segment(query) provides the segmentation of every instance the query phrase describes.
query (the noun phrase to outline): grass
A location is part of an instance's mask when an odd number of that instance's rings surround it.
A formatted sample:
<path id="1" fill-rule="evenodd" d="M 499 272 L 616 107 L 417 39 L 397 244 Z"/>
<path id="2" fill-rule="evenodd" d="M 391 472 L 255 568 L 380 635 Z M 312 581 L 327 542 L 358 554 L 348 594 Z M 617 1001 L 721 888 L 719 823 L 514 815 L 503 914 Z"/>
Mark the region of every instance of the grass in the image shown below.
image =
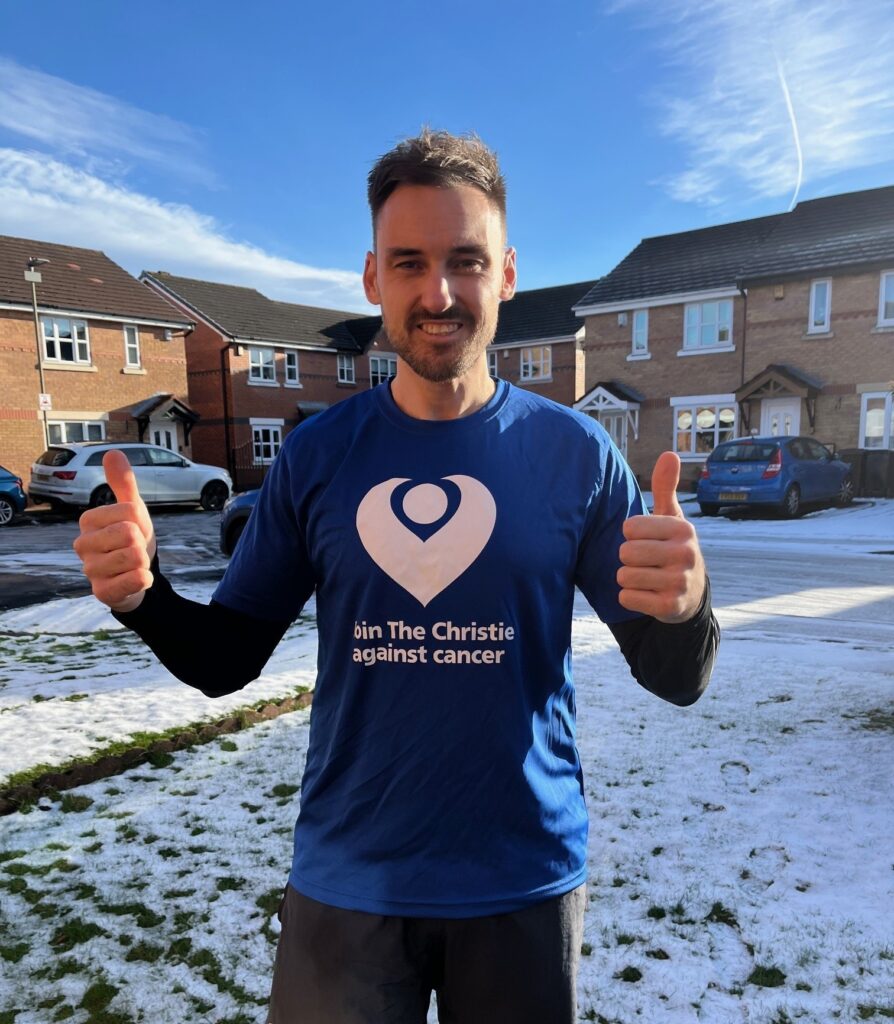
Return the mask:
<path id="1" fill-rule="evenodd" d="M 151 764 L 156 767 L 166 767 L 174 761 L 169 754 L 150 750 L 155 744 L 188 735 L 190 746 L 203 745 L 219 738 L 217 734 L 201 736 L 200 732 L 217 726 L 227 719 L 236 718 L 238 732 L 255 724 L 248 716 L 275 702 L 268 697 L 230 712 L 220 718 L 200 720 L 154 732 L 136 731 L 123 739 L 110 742 L 86 755 L 70 759 L 54 765 L 43 762 L 8 776 L 2 783 L 3 791 L 36 784 L 47 775 L 64 773 L 73 769 L 94 764 L 104 758 L 120 756 L 131 751 L 143 752 Z M 300 787 L 281 784 L 273 788 L 283 792 L 273 792 L 274 796 L 292 796 Z M 288 697 L 299 696 L 307 692 L 309 688 L 298 686 Z"/>
<path id="2" fill-rule="evenodd" d="M 752 971 L 747 979 L 747 983 L 762 987 L 779 987 L 783 985 L 786 979 L 786 975 L 775 966 L 766 967 L 768 966 L 758 965 Z"/>

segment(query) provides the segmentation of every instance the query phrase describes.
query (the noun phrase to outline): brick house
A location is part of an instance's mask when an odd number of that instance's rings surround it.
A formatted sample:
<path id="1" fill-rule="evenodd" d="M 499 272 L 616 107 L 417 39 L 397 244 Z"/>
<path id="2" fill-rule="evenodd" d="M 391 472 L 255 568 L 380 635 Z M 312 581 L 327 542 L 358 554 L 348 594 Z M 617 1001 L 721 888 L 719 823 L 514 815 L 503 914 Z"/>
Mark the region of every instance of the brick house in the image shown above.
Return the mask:
<path id="1" fill-rule="evenodd" d="M 684 485 L 692 486 L 707 454 L 722 440 L 743 435 L 807 434 L 846 453 L 864 493 L 886 493 L 894 484 L 894 416 L 891 391 L 894 378 L 894 186 L 802 202 L 788 213 L 643 240 L 618 266 L 596 283 L 574 308 L 585 324 L 586 393 L 575 405 L 602 420 L 642 481 L 647 482 L 657 454 L 669 448 L 681 454 Z"/>
<path id="2" fill-rule="evenodd" d="M 197 417 L 188 405 L 184 338 L 191 328 L 191 320 L 145 287 L 100 251 L 0 235 L 0 463 L 28 482 L 31 463 L 44 451 L 44 413 L 38 410 L 41 389 L 31 285 L 23 276 L 30 258 L 50 261 L 36 268 L 42 278 L 36 287 L 44 393 L 50 396 L 51 408 L 45 412 L 49 442 L 108 439 L 156 441 L 189 455 L 190 430 Z"/>
<path id="3" fill-rule="evenodd" d="M 571 307 L 589 292 L 596 282 L 586 281 L 580 283 L 520 291 L 510 300 L 500 304 L 497 332 L 488 352 L 488 364 L 491 374 L 532 390 L 570 407 L 583 395 L 585 383 L 584 353 L 583 348 L 584 328 Z"/>
<path id="4" fill-rule="evenodd" d="M 190 403 L 201 417 L 193 433 L 194 451 L 198 460 L 228 467 L 238 491 L 259 485 L 287 433 L 303 419 L 394 373 L 394 355 L 379 351 L 374 339 L 381 322 L 375 317 L 272 300 L 254 289 L 180 277 L 162 271 L 142 272 L 141 279 L 148 289 L 174 304 L 196 324 L 186 347 Z"/>

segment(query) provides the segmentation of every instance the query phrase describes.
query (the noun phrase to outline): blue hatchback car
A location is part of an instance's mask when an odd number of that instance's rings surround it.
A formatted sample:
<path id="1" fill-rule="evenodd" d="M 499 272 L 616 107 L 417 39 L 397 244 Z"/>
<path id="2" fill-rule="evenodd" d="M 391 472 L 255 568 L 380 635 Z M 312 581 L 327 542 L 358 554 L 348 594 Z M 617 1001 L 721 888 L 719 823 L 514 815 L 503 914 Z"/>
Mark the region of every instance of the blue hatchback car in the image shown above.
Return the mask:
<path id="1" fill-rule="evenodd" d="M 233 496 L 224 505 L 220 522 L 220 550 L 228 557 L 232 555 L 260 493 L 259 489 L 253 489 Z"/>
<path id="2" fill-rule="evenodd" d="M 697 498 L 703 515 L 715 516 L 722 510 L 746 507 L 775 508 L 788 518 L 797 517 L 805 505 L 848 505 L 854 496 L 850 467 L 814 438 L 798 436 L 794 437 L 749 437 L 722 443 L 713 450 L 703 467 L 697 488 Z"/>
<path id="3" fill-rule="evenodd" d="M 27 503 L 27 498 L 23 486 L 22 480 L 0 465 L 0 527 L 7 525 L 12 522 L 15 516 L 23 512 Z"/>

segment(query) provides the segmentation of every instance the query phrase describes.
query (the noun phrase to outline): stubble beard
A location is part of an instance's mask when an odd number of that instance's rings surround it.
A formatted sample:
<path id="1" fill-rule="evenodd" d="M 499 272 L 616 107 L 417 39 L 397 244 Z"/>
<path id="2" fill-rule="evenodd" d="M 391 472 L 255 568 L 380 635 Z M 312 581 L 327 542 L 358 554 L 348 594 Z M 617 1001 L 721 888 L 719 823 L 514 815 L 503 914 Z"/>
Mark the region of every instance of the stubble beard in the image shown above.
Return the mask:
<path id="1" fill-rule="evenodd" d="M 439 354 L 433 349 L 439 339 L 437 335 L 432 336 L 432 347 L 427 347 L 426 340 L 413 338 L 420 317 L 412 318 L 398 330 L 383 324 L 383 332 L 388 346 L 420 377 L 433 383 L 441 383 L 461 378 L 470 370 L 493 339 L 496 328 L 496 320 L 492 323 L 485 319 L 476 324 L 468 314 L 450 311 L 436 316 L 427 315 L 423 318 L 430 321 L 459 321 L 471 332 L 461 344 L 451 346 L 443 353 Z"/>

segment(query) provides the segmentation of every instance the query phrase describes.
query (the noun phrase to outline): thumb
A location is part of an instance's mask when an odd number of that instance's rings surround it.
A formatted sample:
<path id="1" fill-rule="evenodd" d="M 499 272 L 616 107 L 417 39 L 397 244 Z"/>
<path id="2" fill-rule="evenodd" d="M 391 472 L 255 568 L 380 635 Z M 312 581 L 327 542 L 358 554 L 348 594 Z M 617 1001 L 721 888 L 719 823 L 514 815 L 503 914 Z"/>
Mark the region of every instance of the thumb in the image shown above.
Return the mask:
<path id="1" fill-rule="evenodd" d="M 104 455 L 102 462 L 107 482 L 111 488 L 118 502 L 129 502 L 134 503 L 142 501 L 140 497 L 134 473 L 126 456 L 122 451 L 112 449 Z"/>
<path id="2" fill-rule="evenodd" d="M 679 483 L 681 462 L 677 454 L 667 451 L 659 456 L 654 467 L 652 477 L 653 514 L 680 518 L 684 518 L 682 511 L 676 497 L 676 490 Z"/>

